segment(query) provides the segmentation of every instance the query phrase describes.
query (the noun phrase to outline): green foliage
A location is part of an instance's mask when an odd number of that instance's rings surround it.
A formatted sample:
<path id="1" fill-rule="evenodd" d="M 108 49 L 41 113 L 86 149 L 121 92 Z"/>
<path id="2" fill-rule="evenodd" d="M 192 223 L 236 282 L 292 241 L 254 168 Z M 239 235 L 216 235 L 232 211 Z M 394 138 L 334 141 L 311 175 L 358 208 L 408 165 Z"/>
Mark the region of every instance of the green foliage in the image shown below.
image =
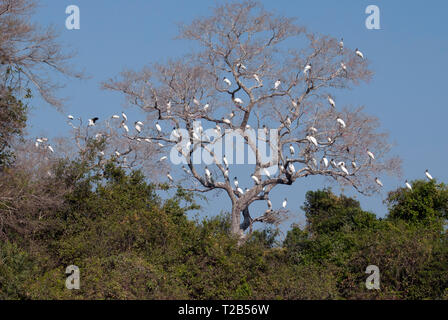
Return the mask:
<path id="1" fill-rule="evenodd" d="M 429 223 L 448 219 L 448 188 L 444 183 L 438 184 L 433 180 L 429 182 L 419 180 L 412 182 L 412 190 L 404 189 L 399 189 L 389 193 L 387 200 L 389 208 L 389 219 L 400 219 L 416 223 L 420 222 Z"/>
<path id="2" fill-rule="evenodd" d="M 306 227 L 293 226 L 282 244 L 277 241 L 278 229 L 257 230 L 241 247 L 229 234 L 230 222 L 228 215 L 219 215 L 213 218 L 196 221 L 187 218 L 187 211 L 199 209 L 195 201 L 195 195 L 180 188 L 167 200 L 160 197 L 165 191 L 148 182 L 140 171 L 127 172 L 112 162 L 107 164 L 104 170 L 92 169 L 90 160 L 59 161 L 54 179 L 63 182 L 70 191 L 64 194 L 64 205 L 60 206 L 57 213 L 44 219 L 47 227 L 35 232 L 33 237 L 24 239 L 10 231 L 9 240 L 0 244 L 0 299 L 446 299 L 448 295 L 448 235 L 442 231 L 440 223 L 416 223 L 402 214 L 382 220 L 369 212 L 363 211 L 358 202 L 344 196 L 336 196 L 330 190 L 308 191 L 303 207 L 307 218 Z M 379 266 L 381 274 L 381 291 L 370 291 L 365 288 L 366 267 L 372 264 Z M 426 205 L 426 210 L 441 218 L 444 186 L 435 187 L 431 182 L 421 189 L 440 190 Z M 81 290 L 65 289 L 65 269 L 69 264 L 80 267 Z M 416 185 L 414 197 L 403 199 L 422 199 L 420 188 Z M 406 209 L 409 204 L 401 200 L 398 205 Z"/>

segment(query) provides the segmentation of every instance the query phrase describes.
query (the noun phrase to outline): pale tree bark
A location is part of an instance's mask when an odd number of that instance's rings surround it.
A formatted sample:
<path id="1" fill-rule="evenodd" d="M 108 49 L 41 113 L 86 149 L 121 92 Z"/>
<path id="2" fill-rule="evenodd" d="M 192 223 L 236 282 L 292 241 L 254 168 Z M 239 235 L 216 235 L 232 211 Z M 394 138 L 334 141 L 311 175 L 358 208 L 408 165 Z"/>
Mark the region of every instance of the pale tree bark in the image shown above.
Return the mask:
<path id="1" fill-rule="evenodd" d="M 291 185 L 302 178 L 313 176 L 325 176 L 339 184 L 351 186 L 365 195 L 378 191 L 379 185 L 375 183 L 375 178 L 384 174 L 398 173 L 401 160 L 387 157 L 391 147 L 387 140 L 387 135 L 377 131 L 379 124 L 376 119 L 363 113 L 362 108 L 346 109 L 330 106 L 329 97 L 336 101 L 342 90 L 370 80 L 372 73 L 368 68 L 368 61 L 357 56 L 353 50 L 340 47 L 338 40 L 309 32 L 303 27 L 296 25 L 293 19 L 278 17 L 266 11 L 257 2 L 247 1 L 218 6 L 211 17 L 194 20 L 190 25 L 181 27 L 180 37 L 196 41 L 196 53 L 161 64 L 154 64 L 138 72 L 125 71 L 120 76 L 105 83 L 105 88 L 123 93 L 129 105 L 138 107 L 147 113 L 145 129 L 141 136 L 154 142 L 161 142 L 177 147 L 187 163 L 181 182 L 184 189 L 201 192 L 223 191 L 232 202 L 231 233 L 242 238 L 245 230 L 250 233 L 255 222 L 276 223 L 289 212 L 285 209 L 276 210 L 270 207 L 256 218 L 250 217 L 249 206 L 258 201 L 268 201 L 270 193 L 278 185 Z M 227 167 L 214 151 L 212 146 L 227 135 L 226 129 L 240 130 L 247 146 L 256 155 L 252 173 L 260 182 L 242 194 L 235 188 Z M 265 139 L 270 148 L 278 147 L 278 162 L 263 161 L 258 145 L 248 132 L 252 129 L 264 130 L 263 125 L 277 133 L 279 140 Z M 201 150 L 215 159 L 214 163 L 208 167 L 213 179 L 204 174 L 204 165 L 194 163 L 192 156 L 196 150 Z M 203 135 L 203 131 L 193 127 L 195 121 L 201 121 L 206 129 L 219 129 L 218 139 L 209 139 Z M 188 149 L 180 146 L 171 133 L 181 129 L 187 130 Z M 270 177 L 265 175 L 264 170 L 278 168 Z M 162 133 L 155 129 L 155 123 L 163 126 Z M 289 145 L 294 145 L 295 154 L 289 152 Z M 370 158 L 368 151 L 375 155 L 375 159 Z M 280 79 L 280 85 L 275 88 L 276 81 Z"/>

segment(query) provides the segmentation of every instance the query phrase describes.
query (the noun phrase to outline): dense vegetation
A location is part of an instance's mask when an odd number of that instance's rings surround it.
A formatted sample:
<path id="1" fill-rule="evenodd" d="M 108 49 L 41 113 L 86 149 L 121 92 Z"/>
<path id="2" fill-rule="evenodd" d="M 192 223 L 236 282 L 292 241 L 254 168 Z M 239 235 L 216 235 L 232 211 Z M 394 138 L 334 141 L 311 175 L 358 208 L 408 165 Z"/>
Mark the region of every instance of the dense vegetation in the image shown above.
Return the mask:
<path id="1" fill-rule="evenodd" d="M 354 199 L 335 195 L 329 190 L 309 191 L 302 209 L 306 212 L 307 224 L 305 228 L 293 227 L 282 244 L 278 242 L 275 231 L 269 229 L 257 232 L 242 246 L 238 246 L 236 240 L 229 236 L 229 217 L 225 215 L 202 221 L 192 221 L 185 216 L 189 210 L 197 209 L 193 195 L 179 189 L 173 198 L 161 200 L 159 187 L 152 184 L 138 171 L 126 172 L 111 162 L 103 169 L 90 169 L 89 161 L 61 160 L 54 164 L 54 175 L 45 177 L 45 182 L 38 182 L 54 197 L 59 197 L 61 201 L 42 202 L 31 210 L 23 199 L 36 193 L 37 181 L 14 166 L 2 170 L 3 190 L 14 188 L 18 177 L 22 186 L 29 187 L 18 199 L 0 203 L 0 215 L 8 214 L 7 208 L 15 206 L 21 218 L 2 225 L 2 240 L 0 244 L 0 299 L 429 299 L 448 299 L 448 257 L 447 234 L 444 230 L 448 189 L 443 183 L 414 181 L 414 190 L 401 189 L 389 194 L 390 215 L 384 219 L 379 219 L 372 213 L 364 211 Z M 69 265 L 79 266 L 81 274 L 81 290 L 69 290 L 65 288 L 65 268 Z M 367 290 L 365 268 L 372 264 L 379 266 L 381 273 L 381 291 Z"/>

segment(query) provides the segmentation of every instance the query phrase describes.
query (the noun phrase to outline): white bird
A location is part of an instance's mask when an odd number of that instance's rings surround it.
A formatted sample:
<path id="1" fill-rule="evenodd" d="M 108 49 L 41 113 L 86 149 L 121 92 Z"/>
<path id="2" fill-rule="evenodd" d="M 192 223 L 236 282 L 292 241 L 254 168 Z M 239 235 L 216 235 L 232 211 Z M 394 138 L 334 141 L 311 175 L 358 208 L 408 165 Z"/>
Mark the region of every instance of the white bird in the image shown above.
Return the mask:
<path id="1" fill-rule="evenodd" d="M 161 162 L 167 159 L 167 156 L 164 156 L 160 158 L 159 161 L 160 162 Z"/>
<path id="2" fill-rule="evenodd" d="M 237 66 L 239 70 L 240 68 L 244 70 L 247 70 L 246 66 L 241 63 L 238 63 Z"/>
<path id="3" fill-rule="evenodd" d="M 173 183 L 174 181 L 173 177 L 171 176 L 169 172 L 168 172 L 166 176 L 167 176 L 167 177 L 170 181 L 171 182 Z"/>
<path id="4" fill-rule="evenodd" d="M 327 158 L 325 157 L 323 157 L 322 161 L 324 165 L 325 168 L 328 168 L 329 164 L 329 162 Z"/>
<path id="5" fill-rule="evenodd" d="M 156 130 L 160 133 L 162 132 L 161 126 L 160 126 L 158 122 L 157 122 L 155 126 L 156 126 Z"/>
<path id="6" fill-rule="evenodd" d="M 294 174 L 296 171 L 293 163 L 289 163 L 288 168 L 291 173 Z"/>
<path id="7" fill-rule="evenodd" d="M 119 115 L 113 115 L 112 118 L 115 119 L 119 119 L 120 118 Z"/>
<path id="8" fill-rule="evenodd" d="M 372 159 L 370 160 L 375 160 L 375 156 L 374 155 L 371 151 L 367 150 L 367 155 Z"/>
<path id="9" fill-rule="evenodd" d="M 219 137 L 221 134 L 221 129 L 219 125 L 216 125 L 215 129 L 214 130 Z"/>
<path id="10" fill-rule="evenodd" d="M 256 74 L 253 75 L 253 76 L 259 85 L 261 85 L 262 84 L 260 79 L 258 75 Z"/>
<path id="11" fill-rule="evenodd" d="M 143 122 L 142 121 L 138 121 L 135 123 L 142 127 L 144 126 Z"/>
<path id="12" fill-rule="evenodd" d="M 139 134 L 142 130 L 142 128 L 140 124 L 139 125 L 137 121 L 135 124 L 135 128 Z"/>
<path id="13" fill-rule="evenodd" d="M 193 103 L 198 106 L 200 105 L 200 102 L 195 98 L 193 98 Z"/>
<path id="14" fill-rule="evenodd" d="M 230 85 L 231 87 L 232 83 L 228 78 L 224 77 L 223 80 L 229 87 Z"/>
<path id="15" fill-rule="evenodd" d="M 357 56 L 358 56 L 362 59 L 364 59 L 364 55 L 363 54 L 360 50 L 356 49 L 355 52 Z"/>
<path id="16" fill-rule="evenodd" d="M 188 174 L 190 174 L 190 171 L 184 166 L 182 166 L 183 171 Z"/>
<path id="17" fill-rule="evenodd" d="M 318 145 L 318 143 L 315 137 L 311 136 L 307 136 L 306 139 L 317 147 Z"/>
<path id="18" fill-rule="evenodd" d="M 171 113 L 171 101 L 168 101 L 167 106 L 167 114 L 170 115 Z"/>
<path id="19" fill-rule="evenodd" d="M 335 108 L 335 102 L 329 95 L 328 97 L 328 101 L 333 108 Z"/>
<path id="20" fill-rule="evenodd" d="M 174 127 L 173 126 L 173 130 L 172 135 L 177 139 L 181 138 L 180 137 L 178 130 Z"/>
<path id="21" fill-rule="evenodd" d="M 35 143 L 35 147 L 38 148 L 39 146 L 39 142 L 36 141 Z"/>
<path id="22" fill-rule="evenodd" d="M 239 185 L 238 179 L 237 181 L 237 177 L 235 177 L 234 180 L 234 184 L 237 189 Z"/>
<path id="23" fill-rule="evenodd" d="M 237 192 L 241 194 L 242 196 L 244 193 L 244 191 L 240 188 L 238 186 L 237 191 Z"/>
<path id="24" fill-rule="evenodd" d="M 54 152 L 54 148 L 53 150 L 52 146 L 48 145 L 47 149 L 48 148 L 53 154 Z"/>
<path id="25" fill-rule="evenodd" d="M 117 151 L 115 151 L 115 154 L 118 158 L 120 155 L 121 154 Z"/>
<path id="26" fill-rule="evenodd" d="M 352 161 L 351 164 L 353 169 L 356 169 L 357 167 L 357 165 L 355 161 Z"/>
<path id="27" fill-rule="evenodd" d="M 71 120 L 74 120 L 74 117 L 72 115 L 68 115 L 67 118 Z"/>
<path id="28" fill-rule="evenodd" d="M 349 175 L 349 173 L 345 166 L 344 162 L 340 167 L 343 172 L 347 175 Z"/>
<path id="29" fill-rule="evenodd" d="M 377 178 L 375 178 L 375 182 L 381 187 L 383 187 L 383 183 Z"/>
<path id="30" fill-rule="evenodd" d="M 198 140 L 200 140 L 199 136 L 197 135 L 195 131 L 193 131 L 192 134 L 193 139 L 197 141 Z"/>
<path id="31" fill-rule="evenodd" d="M 294 156 L 295 152 L 295 150 L 292 144 L 290 144 L 289 149 L 292 156 Z"/>
<path id="32" fill-rule="evenodd" d="M 304 69 L 303 73 L 306 74 L 311 70 L 312 66 L 311 64 L 307 64 Z"/>
<path id="33" fill-rule="evenodd" d="M 339 47 L 341 51 L 344 49 L 344 45 L 343 38 L 341 38 L 341 41 L 339 43 Z"/>
<path id="34" fill-rule="evenodd" d="M 274 90 L 277 90 L 281 84 L 281 81 L 279 80 L 277 80 L 274 85 Z"/>
<path id="35" fill-rule="evenodd" d="M 88 119 L 89 124 L 87 125 L 90 126 L 94 126 L 96 122 L 99 118 L 97 117 L 93 117 L 95 118 Z"/>
<path id="36" fill-rule="evenodd" d="M 211 173 L 207 166 L 205 168 L 205 173 L 207 180 L 210 180 L 211 176 Z"/>
<path id="37" fill-rule="evenodd" d="M 271 209 L 272 209 L 272 203 L 268 198 L 267 202 L 268 208 Z"/>
<path id="38" fill-rule="evenodd" d="M 159 147 L 164 147 L 164 144 L 163 144 L 159 142 L 157 143 Z"/>
<path id="39" fill-rule="evenodd" d="M 409 183 L 407 179 L 405 182 L 406 187 L 410 190 L 412 190 L 412 187 Z"/>
<path id="40" fill-rule="evenodd" d="M 430 180 L 433 180 L 433 178 L 428 171 L 427 169 L 425 172 L 426 177 Z"/>
<path id="41" fill-rule="evenodd" d="M 286 123 L 287 127 L 290 127 L 292 123 L 290 117 L 288 116 L 286 120 Z"/>
<path id="42" fill-rule="evenodd" d="M 254 175 L 251 176 L 251 177 L 257 185 L 260 184 L 260 180 Z"/>
<path id="43" fill-rule="evenodd" d="M 227 168 L 224 173 L 224 176 L 227 180 L 229 176 L 229 171 Z"/>
<path id="44" fill-rule="evenodd" d="M 345 123 L 343 119 L 342 121 L 342 119 L 338 117 L 337 119 L 336 119 L 338 123 L 339 123 L 342 128 L 346 128 L 346 124 Z"/>
<path id="45" fill-rule="evenodd" d="M 204 105 L 203 110 L 206 111 L 208 110 L 210 105 L 208 104 L 210 103 L 208 103 Z"/>
<path id="46" fill-rule="evenodd" d="M 41 143 L 43 143 L 44 142 L 42 138 L 38 138 L 37 137 L 36 142 Z"/>
<path id="47" fill-rule="evenodd" d="M 229 166 L 228 161 L 225 155 L 223 157 L 223 161 L 227 169 Z"/>
<path id="48" fill-rule="evenodd" d="M 317 161 L 313 156 L 312 160 L 314 167 L 317 167 Z"/>
<path id="49" fill-rule="evenodd" d="M 237 105 L 241 106 L 243 103 L 242 99 L 238 98 L 234 98 L 234 101 Z"/>
<path id="50" fill-rule="evenodd" d="M 126 121 L 127 121 L 128 118 L 127 117 L 125 113 L 123 112 L 122 111 L 122 116 L 125 122 Z"/>
<path id="51" fill-rule="evenodd" d="M 129 129 L 127 125 L 123 123 L 122 125 L 126 132 L 129 132 Z"/>
<path id="52" fill-rule="evenodd" d="M 317 133 L 318 131 L 315 127 L 311 127 L 310 126 L 309 131 L 313 133 Z"/>
<path id="53" fill-rule="evenodd" d="M 347 72 L 347 67 L 344 62 L 340 62 L 342 63 L 340 64 L 342 69 Z"/>
<path id="54" fill-rule="evenodd" d="M 229 115 L 229 118 L 232 119 L 235 115 L 235 111 L 234 113 L 233 109 Z"/>
<path id="55" fill-rule="evenodd" d="M 285 198 L 282 204 L 282 207 L 285 208 L 286 208 L 287 204 L 287 198 Z"/>
<path id="56" fill-rule="evenodd" d="M 337 168 L 338 167 L 334 159 L 332 159 L 331 158 L 330 163 L 333 168 Z"/>
<path id="57" fill-rule="evenodd" d="M 266 169 L 268 168 L 263 168 L 263 173 L 269 178 L 271 178 L 271 176 L 268 170 Z"/>
<path id="58" fill-rule="evenodd" d="M 230 127 L 231 125 L 231 121 L 226 118 L 223 118 L 222 121 L 223 122 L 229 125 Z"/>

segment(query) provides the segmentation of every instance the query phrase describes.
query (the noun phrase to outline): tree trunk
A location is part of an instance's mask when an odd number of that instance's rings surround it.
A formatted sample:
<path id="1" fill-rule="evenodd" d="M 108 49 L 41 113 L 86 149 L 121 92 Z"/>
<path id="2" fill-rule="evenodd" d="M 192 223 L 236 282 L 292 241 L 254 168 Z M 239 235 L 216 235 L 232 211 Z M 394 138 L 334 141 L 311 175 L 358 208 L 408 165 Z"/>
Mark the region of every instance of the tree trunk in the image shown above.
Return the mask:
<path id="1" fill-rule="evenodd" d="M 232 208 L 231 227 L 231 234 L 239 238 L 241 236 L 240 221 L 240 216 L 241 210 L 235 205 L 233 205 Z"/>

